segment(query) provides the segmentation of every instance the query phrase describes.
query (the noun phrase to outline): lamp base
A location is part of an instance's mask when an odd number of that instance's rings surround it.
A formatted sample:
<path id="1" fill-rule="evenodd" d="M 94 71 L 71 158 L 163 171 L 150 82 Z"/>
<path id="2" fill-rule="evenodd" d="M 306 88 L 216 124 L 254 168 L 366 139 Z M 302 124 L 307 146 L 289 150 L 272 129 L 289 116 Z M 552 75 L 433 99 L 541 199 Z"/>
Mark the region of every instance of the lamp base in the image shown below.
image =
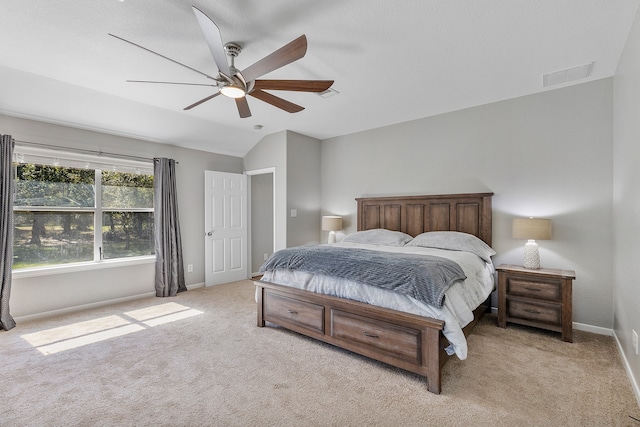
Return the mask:
<path id="1" fill-rule="evenodd" d="M 336 233 L 334 231 L 330 231 L 328 237 L 328 243 L 331 244 L 336 243 Z"/>
<path id="2" fill-rule="evenodd" d="M 524 251 L 523 266 L 528 269 L 540 269 L 540 260 L 539 255 L 538 244 L 531 238 L 525 245 Z"/>

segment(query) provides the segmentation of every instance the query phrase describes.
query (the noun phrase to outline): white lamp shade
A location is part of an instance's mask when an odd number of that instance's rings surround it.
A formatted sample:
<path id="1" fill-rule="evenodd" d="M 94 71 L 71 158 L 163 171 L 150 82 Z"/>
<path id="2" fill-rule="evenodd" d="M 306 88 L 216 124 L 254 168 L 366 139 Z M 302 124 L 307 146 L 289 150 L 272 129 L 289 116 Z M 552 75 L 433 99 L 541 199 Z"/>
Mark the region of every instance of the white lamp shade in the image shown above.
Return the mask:
<path id="1" fill-rule="evenodd" d="M 322 231 L 334 231 L 342 229 L 342 216 L 322 216 Z"/>
<path id="2" fill-rule="evenodd" d="M 549 240 L 551 237 L 551 220 L 547 219 L 529 218 L 514 218 L 512 224 L 512 238 L 517 239 Z"/>
<path id="3" fill-rule="evenodd" d="M 323 216 L 322 219 L 322 227 L 321 227 L 323 231 L 329 231 L 328 240 L 328 244 L 336 243 L 336 235 L 335 230 L 342 230 L 342 217 L 338 216 Z"/>

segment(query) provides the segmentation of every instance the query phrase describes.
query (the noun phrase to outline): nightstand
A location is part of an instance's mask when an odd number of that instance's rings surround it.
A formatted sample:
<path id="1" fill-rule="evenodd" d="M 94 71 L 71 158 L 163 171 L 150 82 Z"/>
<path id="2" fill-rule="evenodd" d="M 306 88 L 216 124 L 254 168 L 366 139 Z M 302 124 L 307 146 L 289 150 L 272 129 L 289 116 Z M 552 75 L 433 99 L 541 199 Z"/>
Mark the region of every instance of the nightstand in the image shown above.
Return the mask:
<path id="1" fill-rule="evenodd" d="M 498 272 L 498 327 L 506 328 L 508 322 L 541 328 L 553 331 L 560 332 L 563 340 L 572 343 L 572 282 L 575 278 L 575 272 L 571 270 L 553 269 L 540 269 L 534 270 L 515 265 L 501 265 L 496 268 Z"/>

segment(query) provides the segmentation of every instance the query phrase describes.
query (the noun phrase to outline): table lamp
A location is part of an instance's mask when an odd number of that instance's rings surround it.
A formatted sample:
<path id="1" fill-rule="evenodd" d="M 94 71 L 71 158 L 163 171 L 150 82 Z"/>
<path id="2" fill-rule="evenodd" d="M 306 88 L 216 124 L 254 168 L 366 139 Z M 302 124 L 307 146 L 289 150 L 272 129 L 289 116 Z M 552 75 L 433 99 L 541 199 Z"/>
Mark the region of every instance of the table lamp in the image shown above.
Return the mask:
<path id="1" fill-rule="evenodd" d="M 540 262 L 538 245 L 535 240 L 549 240 L 551 237 L 551 220 L 547 219 L 540 219 L 529 217 L 531 218 L 514 218 L 512 224 L 512 237 L 515 239 L 527 239 L 524 250 L 524 258 L 523 266 L 528 269 L 540 269 Z"/>
<path id="2" fill-rule="evenodd" d="M 342 216 L 322 216 L 322 231 L 329 231 L 328 242 L 329 244 L 336 243 L 336 236 L 335 231 L 342 229 Z"/>

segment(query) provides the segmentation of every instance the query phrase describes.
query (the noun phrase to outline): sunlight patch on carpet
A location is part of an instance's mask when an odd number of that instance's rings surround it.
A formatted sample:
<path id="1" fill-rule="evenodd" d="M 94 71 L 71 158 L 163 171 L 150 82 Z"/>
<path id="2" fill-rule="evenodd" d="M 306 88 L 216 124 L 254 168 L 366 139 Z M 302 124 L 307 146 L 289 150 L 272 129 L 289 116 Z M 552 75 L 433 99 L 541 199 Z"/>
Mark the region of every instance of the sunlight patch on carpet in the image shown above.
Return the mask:
<path id="1" fill-rule="evenodd" d="M 115 328 L 82 336 L 37 347 L 37 348 L 42 354 L 49 355 L 94 343 L 125 335 L 145 329 L 144 327 L 134 324 Z"/>
<path id="2" fill-rule="evenodd" d="M 185 306 L 174 302 L 145 308 L 124 313 L 125 315 L 130 317 L 151 327 L 183 319 L 197 315 L 202 314 L 202 312 Z"/>
<path id="3" fill-rule="evenodd" d="M 21 337 L 43 354 L 48 355 L 115 338 L 144 330 L 152 327 L 177 321 L 198 315 L 204 312 L 172 302 L 164 304 L 156 305 L 124 313 L 80 322 L 23 335 Z"/>

